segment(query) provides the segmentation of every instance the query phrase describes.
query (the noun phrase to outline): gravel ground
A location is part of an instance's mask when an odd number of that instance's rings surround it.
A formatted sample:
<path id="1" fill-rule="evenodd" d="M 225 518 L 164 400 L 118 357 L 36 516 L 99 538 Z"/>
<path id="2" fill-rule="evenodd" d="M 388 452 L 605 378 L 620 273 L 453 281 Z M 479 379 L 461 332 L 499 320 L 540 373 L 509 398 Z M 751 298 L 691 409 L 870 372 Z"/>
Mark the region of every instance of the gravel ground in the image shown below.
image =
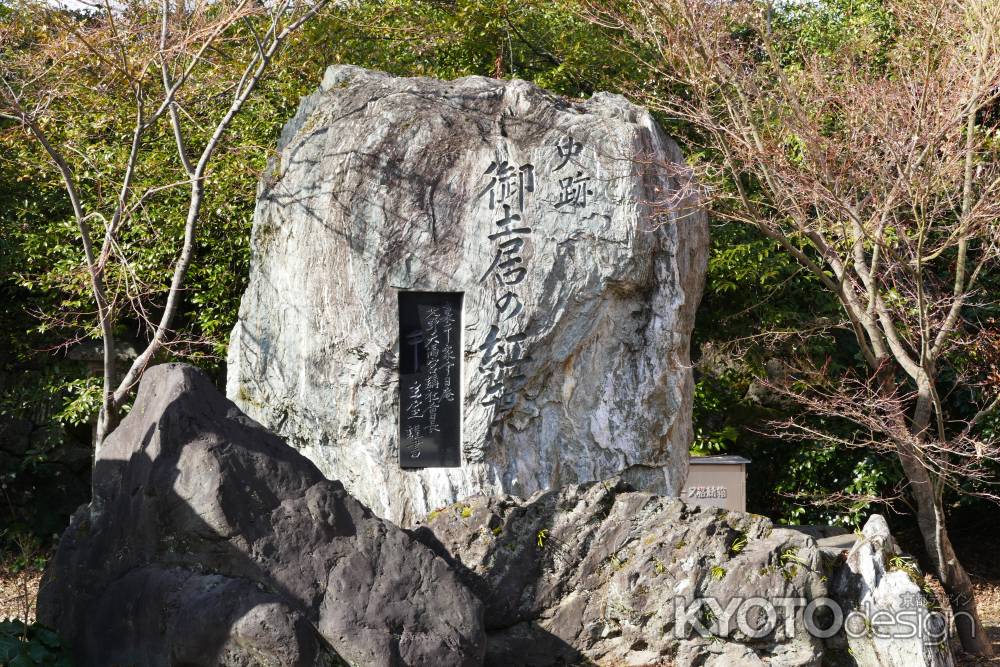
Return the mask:
<path id="1" fill-rule="evenodd" d="M 35 603 L 42 572 L 32 569 L 25 570 L 17 574 L 11 574 L 9 567 L 2 567 L 0 571 L 0 619 L 13 618 L 26 619 L 30 622 L 34 620 L 35 614 Z"/>
<path id="2" fill-rule="evenodd" d="M 976 583 L 976 598 L 982 621 L 991 640 L 994 649 L 995 657 L 991 659 L 976 658 L 962 654 L 957 641 L 953 644 L 957 667 L 969 667 L 985 665 L 1000 665 L 1000 581 L 989 581 Z"/>

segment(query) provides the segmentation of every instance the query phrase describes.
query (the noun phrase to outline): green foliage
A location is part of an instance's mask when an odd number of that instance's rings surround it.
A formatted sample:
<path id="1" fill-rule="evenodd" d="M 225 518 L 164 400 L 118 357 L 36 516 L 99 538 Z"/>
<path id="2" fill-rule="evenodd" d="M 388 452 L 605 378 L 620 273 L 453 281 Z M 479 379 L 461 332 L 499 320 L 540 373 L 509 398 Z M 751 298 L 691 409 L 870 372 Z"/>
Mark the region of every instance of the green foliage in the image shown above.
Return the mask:
<path id="1" fill-rule="evenodd" d="M 779 557 L 779 561 L 783 567 L 792 563 L 805 564 L 799 556 L 797 548 L 791 547 L 782 552 Z"/>
<path id="2" fill-rule="evenodd" d="M 708 376 L 703 376 L 695 383 L 694 408 L 695 439 L 690 452 L 693 456 L 704 456 L 723 453 L 739 440 L 740 430 L 733 423 L 722 423 L 719 428 L 708 430 L 715 416 L 724 414 L 723 406 L 731 397 L 726 395 L 725 390 L 716 386 L 717 382 L 715 378 Z"/>
<path id="3" fill-rule="evenodd" d="M 730 545 L 729 550 L 730 555 L 733 556 L 737 555 L 743 551 L 748 544 L 748 536 L 744 533 L 739 533 Z"/>
<path id="4" fill-rule="evenodd" d="M 39 624 L 26 625 L 22 620 L 13 619 L 0 621 L 0 664 L 12 667 L 29 667 L 36 666 L 69 667 L 73 664 L 71 654 L 55 632 Z"/>
<path id="5" fill-rule="evenodd" d="M 402 75 L 425 75 L 448 79 L 469 75 L 515 77 L 530 80 L 552 91 L 573 97 L 584 97 L 596 91 L 610 88 L 630 66 L 630 58 L 614 49 L 608 34 L 579 17 L 568 0 L 526 0 L 522 2 L 465 0 L 446 3 L 429 0 L 392 0 L 382 3 L 362 2 L 312 25 L 307 37 L 314 53 L 328 63 L 349 63 Z"/>
<path id="6" fill-rule="evenodd" d="M 775 14 L 775 34 L 787 38 L 777 45 L 785 61 L 786 66 L 792 66 L 814 56 L 830 57 L 848 45 L 856 53 L 874 54 L 874 58 L 857 59 L 883 68 L 895 39 L 895 22 L 891 11 L 882 0 L 823 0 L 819 2 L 790 3 Z"/>
<path id="7" fill-rule="evenodd" d="M 783 475 L 777 478 L 775 488 L 781 499 L 781 517 L 784 522 L 794 524 L 819 523 L 857 527 L 863 523 L 870 510 L 870 501 L 864 500 L 882 497 L 902 476 L 895 462 L 860 450 L 845 451 L 841 448 L 816 443 L 799 447 L 785 463 Z M 826 504 L 818 502 L 836 493 L 843 493 L 855 498 L 844 504 Z"/>
<path id="8" fill-rule="evenodd" d="M 6 540 L 15 547 L 14 551 L 4 558 L 2 569 L 8 578 L 15 578 L 41 574 L 48 561 L 48 552 L 43 550 L 37 537 L 25 530 L 11 529 L 0 530 L 0 537 Z M 28 615 L 28 609 L 24 609 L 24 614 Z"/>
<path id="9" fill-rule="evenodd" d="M 179 352 L 212 370 L 219 366 L 246 279 L 249 260 L 249 237 L 257 178 L 284 122 L 307 85 L 293 76 L 294 69 L 266 83 L 231 130 L 232 142 L 221 151 L 206 184 L 207 196 L 198 230 L 197 260 L 187 276 L 188 296 L 180 323 L 179 337 L 199 343 L 179 348 Z M 24 193 L 12 199 L 13 205 L 0 208 L 0 224 L 10 248 L 12 269 L 4 278 L 29 295 L 33 311 L 47 315 L 40 321 L 30 313 L 22 314 L 31 333 L 90 338 L 97 336 L 90 313 L 93 308 L 74 221 L 57 174 L 37 145 L 11 126 L 0 135 L 4 171 L 17 174 L 13 186 Z M 54 142 L 87 155 L 87 168 L 80 173 L 80 188 L 85 199 L 98 200 L 98 189 L 124 165 L 125 136 L 131 122 L 130 111 L 96 94 L 92 99 L 78 100 L 79 107 L 59 110 L 64 121 L 48 130 Z M 136 283 L 163 289 L 168 284 L 187 207 L 186 189 L 175 187 L 149 200 L 141 223 L 124 229 L 119 250 L 129 258 Z M 176 180 L 175 147 L 164 128 L 145 147 L 137 172 L 136 189 Z M 140 320 L 126 311 L 118 335 L 139 340 L 147 335 Z M 126 304 L 130 285 L 122 275 L 118 299 Z M 206 124 L 212 109 L 202 109 L 201 122 Z M 99 238 L 104 230 L 96 224 L 93 233 Z M 205 85 L 204 95 L 213 96 L 211 86 Z M 196 106 L 185 108 L 190 113 L 200 111 Z"/>
<path id="10" fill-rule="evenodd" d="M 0 453 L 0 523 L 6 530 L 0 532 L 0 553 L 9 547 L 9 536 L 16 532 L 29 532 L 46 543 L 65 527 L 66 517 L 88 497 L 91 454 L 89 443 L 89 425 L 76 423 L 75 397 L 66 390 L 66 376 L 79 371 L 76 364 L 24 365 L 18 367 L 10 360 L 0 364 Z"/>
<path id="11" fill-rule="evenodd" d="M 45 538 L 64 528 L 67 514 L 88 497 L 91 424 L 100 405 L 100 383 L 91 366 L 70 358 L 97 339 L 93 302 L 75 222 L 60 177 L 41 147 L 16 124 L 0 118 L 0 297 L 6 306 L 0 313 L 0 506 L 1 524 L 28 529 Z M 187 276 L 185 298 L 174 328 L 181 343 L 156 359 L 157 363 L 180 355 L 220 375 L 228 336 L 248 274 L 250 229 L 258 176 L 275 143 L 281 126 L 294 111 L 299 97 L 319 80 L 319 67 L 290 57 L 278 63 L 275 76 L 264 81 L 242 115 L 235 121 L 207 179 L 207 196 L 199 226 L 195 262 Z M 135 111 L 123 103 L 122 81 L 110 79 L 91 86 L 75 80 L 81 94 L 52 100 L 52 117 L 41 120 L 51 140 L 72 156 L 82 198 L 98 207 L 106 198 L 106 185 L 122 173 Z M 114 260 L 107 266 L 113 277 L 109 294 L 119 313 L 116 337 L 142 345 L 151 333 L 134 310 L 132 298 L 141 294 L 155 317 L 172 270 L 188 201 L 184 188 L 174 186 L 147 199 L 137 223 L 126 227 L 115 250 L 129 259 L 129 274 Z M 228 46 L 213 55 L 212 68 L 194 81 L 195 97 L 183 100 L 184 113 L 196 129 L 193 143 L 204 142 L 218 112 L 227 74 L 237 67 L 238 54 Z M 178 163 L 172 136 L 163 122 L 144 141 L 134 183 L 137 189 L 178 181 Z M 95 239 L 103 236 L 103 221 L 95 216 L 90 222 Z M 13 26 L 24 17 L 9 11 L 0 20 Z M 22 25 L 26 46 L 30 45 L 34 27 Z"/>
<path id="12" fill-rule="evenodd" d="M 838 303 L 777 244 L 746 225 L 727 223 L 714 225 L 705 294 L 699 310 L 694 337 L 697 364 L 693 412 L 695 436 L 691 454 L 743 454 L 753 462 L 748 469 L 748 509 L 788 523 L 817 522 L 853 526 L 865 520 L 870 503 L 853 499 L 840 504 L 818 505 L 814 502 L 836 496 L 878 496 L 890 488 L 901 476 L 895 464 L 861 449 L 848 451 L 813 441 L 786 441 L 770 435 L 769 421 L 812 419 L 794 404 L 775 398 L 762 388 L 761 379 L 768 379 L 768 365 L 798 358 L 825 364 L 829 374 L 842 373 L 862 362 L 851 333 L 829 327 L 840 319 Z M 837 425 L 848 438 L 852 430 L 846 425 Z"/>

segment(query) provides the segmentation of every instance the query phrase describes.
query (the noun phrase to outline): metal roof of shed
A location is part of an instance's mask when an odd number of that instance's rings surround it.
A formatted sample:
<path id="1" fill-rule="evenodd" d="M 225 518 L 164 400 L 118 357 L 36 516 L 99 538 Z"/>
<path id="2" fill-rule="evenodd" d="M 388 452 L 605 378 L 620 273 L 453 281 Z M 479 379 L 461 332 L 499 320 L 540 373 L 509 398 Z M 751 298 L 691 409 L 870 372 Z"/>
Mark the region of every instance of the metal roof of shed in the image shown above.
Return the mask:
<path id="1" fill-rule="evenodd" d="M 752 462 L 748 459 L 737 455 L 713 455 L 711 456 L 694 456 L 690 457 L 690 464 L 694 465 L 717 464 L 726 465 L 747 464 Z"/>

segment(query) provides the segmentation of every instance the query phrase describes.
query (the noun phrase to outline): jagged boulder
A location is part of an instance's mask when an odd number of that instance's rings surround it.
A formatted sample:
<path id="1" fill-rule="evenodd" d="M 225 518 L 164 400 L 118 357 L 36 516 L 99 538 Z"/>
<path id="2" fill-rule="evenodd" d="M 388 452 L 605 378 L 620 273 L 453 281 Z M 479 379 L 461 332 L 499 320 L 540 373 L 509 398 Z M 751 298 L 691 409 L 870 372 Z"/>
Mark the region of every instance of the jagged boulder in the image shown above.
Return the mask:
<path id="1" fill-rule="evenodd" d="M 423 665 L 481 665 L 484 648 L 481 606 L 444 561 L 398 528 L 376 517 L 337 482 L 326 480 L 313 463 L 244 415 L 192 366 L 170 364 L 151 368 L 143 377 L 133 409 L 100 449 L 94 470 L 94 500 L 74 515 L 45 574 L 38 602 L 39 619 L 58 630 L 73 647 L 78 665 L 206 666 Z"/>
<path id="2" fill-rule="evenodd" d="M 912 610 L 925 620 L 931 615 L 911 561 L 900 558 L 882 517 L 873 517 L 851 550 L 820 546 L 809 532 L 777 528 L 762 516 L 687 505 L 677 499 L 635 491 L 624 478 L 564 487 L 523 499 L 511 496 L 475 497 L 436 510 L 409 532 L 380 519 L 296 451 L 241 413 L 194 367 L 171 363 L 147 371 L 132 411 L 101 449 L 95 470 L 93 502 L 75 514 L 45 574 L 39 598 L 39 618 L 66 637 L 80 667 L 116 665 L 257 666 L 384 665 L 546 667 L 553 665 L 803 666 L 829 665 L 946 667 L 952 663 L 946 646 L 903 638 L 874 613 Z M 830 605 L 861 616 L 867 634 L 840 630 Z"/>
<path id="3" fill-rule="evenodd" d="M 836 569 L 831 586 L 832 597 L 839 602 L 845 615 L 842 641 L 846 641 L 851 656 L 858 665 L 885 667 L 952 667 L 953 660 L 948 639 L 949 625 L 947 617 L 938 609 L 935 597 L 927 587 L 915 561 L 903 555 L 891 534 L 887 523 L 882 515 L 872 515 L 863 527 L 862 536 L 846 555 L 843 565 Z"/>
<path id="4" fill-rule="evenodd" d="M 676 495 L 686 476 L 693 390 L 689 344 L 707 260 L 708 227 L 680 151 L 647 111 L 614 94 L 599 93 L 584 102 L 559 98 L 526 81 L 468 77 L 452 81 L 396 77 L 351 66 L 333 66 L 284 129 L 277 152 L 262 179 L 254 218 L 250 275 L 229 349 L 227 394 L 249 415 L 285 438 L 382 517 L 404 524 L 440 505 L 471 495 L 529 494 L 559 486 L 624 474 L 639 488 Z M 453 352 L 454 363 L 462 365 L 460 385 L 427 401 L 461 403 L 461 467 L 400 469 L 400 454 L 418 442 L 401 442 L 398 374 L 401 360 L 397 294 L 416 291 L 461 293 L 461 346 Z"/>
<path id="5" fill-rule="evenodd" d="M 815 540 L 802 532 L 774 527 L 766 517 L 711 508 L 696 508 L 674 499 L 631 490 L 620 478 L 609 481 L 564 487 L 523 501 L 514 497 L 472 498 L 431 513 L 413 534 L 453 563 L 463 580 L 483 600 L 488 643 L 486 665 L 545 666 L 563 664 L 632 665 L 800 666 L 821 664 L 824 648 L 823 639 L 812 635 L 803 627 L 803 612 L 812 601 L 825 601 L 827 573 Z"/>

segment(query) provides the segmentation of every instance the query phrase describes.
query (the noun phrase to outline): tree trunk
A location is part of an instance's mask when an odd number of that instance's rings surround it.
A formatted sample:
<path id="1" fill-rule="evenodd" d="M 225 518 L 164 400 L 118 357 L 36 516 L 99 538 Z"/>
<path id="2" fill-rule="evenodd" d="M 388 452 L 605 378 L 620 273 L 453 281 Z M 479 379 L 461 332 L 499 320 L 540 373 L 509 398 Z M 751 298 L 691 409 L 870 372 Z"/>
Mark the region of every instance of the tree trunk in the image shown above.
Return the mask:
<path id="1" fill-rule="evenodd" d="M 916 502 L 918 526 L 931 564 L 948 597 L 956 629 L 963 648 L 968 653 L 986 656 L 992 656 L 992 646 L 980 620 L 971 580 L 954 551 L 947 530 L 942 499 L 942 489 L 909 446 L 904 444 L 899 451 L 899 458 L 910 485 L 911 492 Z M 930 379 L 925 377 L 918 385 L 918 395 L 910 431 L 920 439 L 926 436 L 932 415 L 933 406 Z"/>
<path id="2" fill-rule="evenodd" d="M 110 401 L 105 401 L 100 409 L 94 433 L 94 443 L 95 461 L 96 459 L 96 453 L 101 447 L 105 439 L 117 426 L 120 419 L 117 410 L 110 403 Z"/>
<path id="3" fill-rule="evenodd" d="M 104 340 L 102 403 L 99 411 L 94 434 L 94 454 L 96 462 L 96 455 L 106 438 L 117 425 L 120 418 L 113 396 L 115 382 L 117 378 L 116 349 L 115 341 L 106 334 Z"/>
<path id="4" fill-rule="evenodd" d="M 935 572 L 947 594 L 954 616 L 955 625 L 963 648 L 966 652 L 987 656 L 992 655 L 992 647 L 980 620 L 971 581 L 967 573 L 955 554 L 946 528 L 940 494 L 936 490 L 928 472 L 914 456 L 901 451 L 899 457 L 910 484 L 911 491 L 916 501 L 918 524 L 925 548 Z"/>

